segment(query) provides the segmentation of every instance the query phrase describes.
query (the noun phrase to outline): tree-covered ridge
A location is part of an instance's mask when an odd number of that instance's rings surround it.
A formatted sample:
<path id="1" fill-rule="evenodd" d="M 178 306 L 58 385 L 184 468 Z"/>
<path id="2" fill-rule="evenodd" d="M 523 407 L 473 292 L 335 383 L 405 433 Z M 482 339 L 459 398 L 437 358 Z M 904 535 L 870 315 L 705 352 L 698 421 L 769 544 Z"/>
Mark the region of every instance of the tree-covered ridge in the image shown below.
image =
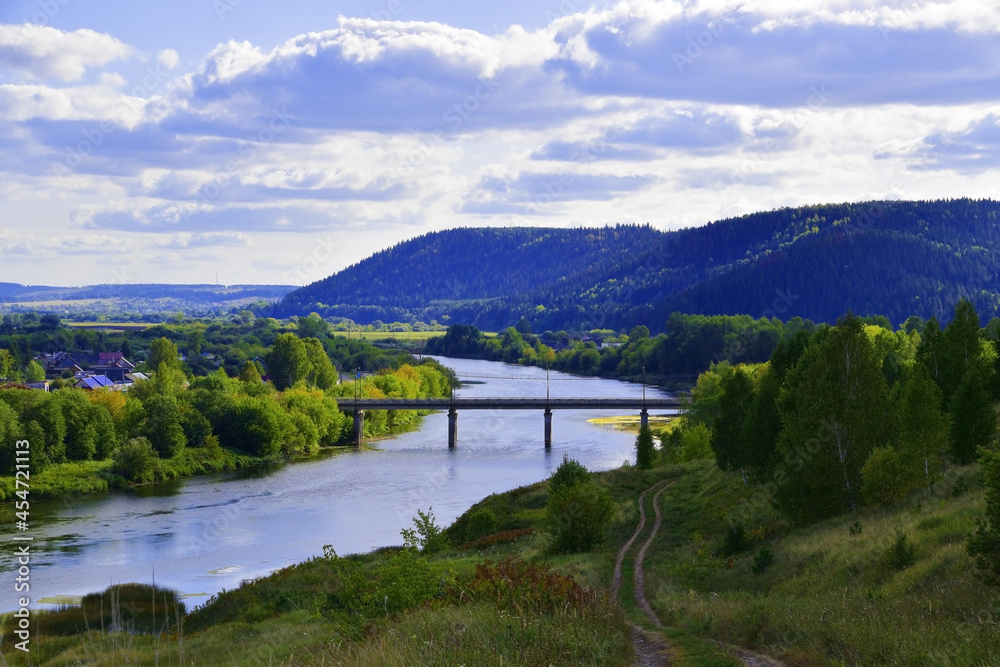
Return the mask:
<path id="1" fill-rule="evenodd" d="M 378 254 L 324 280 L 289 294 L 273 311 L 280 316 L 311 313 L 349 317 L 359 322 L 443 319 L 473 324 L 484 330 L 501 330 L 525 316 L 536 330 L 628 329 L 641 324 L 661 332 L 671 312 L 711 315 L 747 313 L 757 317 L 801 318 L 830 323 L 849 308 L 860 315 L 885 315 L 896 324 L 911 315 L 947 321 L 954 304 L 963 297 L 971 301 L 985 320 L 999 314 L 1000 282 L 994 267 L 1000 266 L 1000 202 L 964 199 L 936 201 L 883 201 L 787 208 L 718 221 L 701 227 L 663 233 L 647 226 L 622 225 L 597 229 L 457 229 L 425 235 Z"/>
<path id="2" fill-rule="evenodd" d="M 662 234 L 648 226 L 620 225 L 601 229 L 489 228 L 463 228 L 431 233 L 403 242 L 316 283 L 290 293 L 269 313 L 280 317 L 316 311 L 324 315 L 344 315 L 361 322 L 372 321 L 356 316 L 367 311 L 378 314 L 377 319 L 396 320 L 395 313 L 437 312 L 445 304 L 445 310 L 463 312 L 472 306 L 479 307 L 484 300 L 517 303 L 526 295 L 542 287 L 555 290 L 559 285 L 576 281 L 579 274 L 602 274 L 614 268 L 631 249 L 653 243 Z"/>

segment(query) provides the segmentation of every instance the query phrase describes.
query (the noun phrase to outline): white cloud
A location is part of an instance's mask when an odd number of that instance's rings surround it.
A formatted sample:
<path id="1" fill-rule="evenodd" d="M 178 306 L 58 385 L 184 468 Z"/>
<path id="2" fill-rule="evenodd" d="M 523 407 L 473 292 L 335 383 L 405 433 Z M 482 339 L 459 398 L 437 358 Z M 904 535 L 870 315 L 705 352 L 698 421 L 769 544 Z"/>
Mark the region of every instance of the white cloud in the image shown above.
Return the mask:
<path id="1" fill-rule="evenodd" d="M 15 25 L 3 24 L 0 28 L 0 67 L 21 72 L 34 79 L 55 79 L 61 81 L 75 81 L 81 79 L 89 67 L 101 67 L 111 62 L 128 58 L 134 53 L 130 47 L 111 36 L 86 29 L 67 32 L 49 27 L 30 24 Z"/>
<path id="2" fill-rule="evenodd" d="M 179 54 L 174 49 L 163 49 L 157 55 L 157 61 L 166 67 L 166 68 L 171 70 L 177 67 L 179 63 Z"/>

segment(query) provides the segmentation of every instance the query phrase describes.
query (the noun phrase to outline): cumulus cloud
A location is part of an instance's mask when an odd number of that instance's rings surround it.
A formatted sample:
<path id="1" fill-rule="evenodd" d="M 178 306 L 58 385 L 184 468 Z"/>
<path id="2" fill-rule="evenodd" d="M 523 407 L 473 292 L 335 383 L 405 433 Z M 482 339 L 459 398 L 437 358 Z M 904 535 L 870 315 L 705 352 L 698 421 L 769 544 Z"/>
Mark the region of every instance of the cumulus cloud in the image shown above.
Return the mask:
<path id="1" fill-rule="evenodd" d="M 27 24 L 17 25 L 5 24 L 0 26 L 0 67 L 20 72 L 34 79 L 55 79 L 61 81 L 75 81 L 81 79 L 88 68 L 101 67 L 111 62 L 128 58 L 133 54 L 132 48 L 109 35 L 86 29 L 67 32 L 50 27 Z"/>
<path id="2" fill-rule="evenodd" d="M 179 62 L 179 54 L 174 49 L 163 49 L 157 55 L 157 61 L 168 69 L 172 70 L 178 66 Z"/>
<path id="3" fill-rule="evenodd" d="M 978 173 L 1000 167 L 1000 110 L 989 113 L 969 123 L 964 129 L 957 131 L 941 131 L 930 134 L 908 145 L 876 151 L 875 156 L 882 159 L 900 157 L 905 158 L 912 169 L 954 170 L 960 173 Z"/>

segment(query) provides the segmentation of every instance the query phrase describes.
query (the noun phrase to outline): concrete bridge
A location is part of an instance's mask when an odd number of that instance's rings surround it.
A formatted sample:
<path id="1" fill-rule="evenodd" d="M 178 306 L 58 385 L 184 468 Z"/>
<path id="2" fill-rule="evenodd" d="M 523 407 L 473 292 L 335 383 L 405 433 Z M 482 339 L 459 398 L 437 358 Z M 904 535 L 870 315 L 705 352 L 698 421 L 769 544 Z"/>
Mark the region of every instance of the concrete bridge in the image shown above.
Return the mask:
<path id="1" fill-rule="evenodd" d="M 680 399 L 673 398 L 637 398 L 488 398 L 382 399 L 340 399 L 338 403 L 341 410 L 353 412 L 356 444 L 360 446 L 363 442 L 364 414 L 366 410 L 448 410 L 449 424 L 448 441 L 449 447 L 457 446 L 457 426 L 458 410 L 544 410 L 544 440 L 546 448 L 552 445 L 552 409 L 608 409 L 640 411 L 641 426 L 648 427 L 648 409 L 676 409 L 681 407 Z"/>

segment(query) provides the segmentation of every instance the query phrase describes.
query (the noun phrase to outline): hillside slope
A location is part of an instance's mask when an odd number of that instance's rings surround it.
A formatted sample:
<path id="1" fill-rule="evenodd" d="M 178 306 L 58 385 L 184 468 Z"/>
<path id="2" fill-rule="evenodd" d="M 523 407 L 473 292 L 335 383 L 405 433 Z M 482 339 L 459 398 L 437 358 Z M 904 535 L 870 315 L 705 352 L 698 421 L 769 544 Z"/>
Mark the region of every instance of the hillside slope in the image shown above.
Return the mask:
<path id="1" fill-rule="evenodd" d="M 527 316 L 536 331 L 551 329 L 627 328 L 641 323 L 659 332 L 672 311 L 702 314 L 741 314 L 831 322 L 851 308 L 858 314 L 887 314 L 896 324 L 910 315 L 947 319 L 957 298 L 969 298 L 985 320 L 997 315 L 1000 305 L 1000 202 L 963 199 L 942 201 L 888 201 L 787 208 L 718 221 L 696 228 L 663 233 L 649 226 L 621 225 L 597 229 L 493 228 L 459 229 L 430 233 L 395 246 L 323 280 L 290 293 L 269 312 L 278 316 L 303 315 L 315 311 L 327 316 L 345 316 L 360 322 L 444 319 L 496 330 Z"/>

